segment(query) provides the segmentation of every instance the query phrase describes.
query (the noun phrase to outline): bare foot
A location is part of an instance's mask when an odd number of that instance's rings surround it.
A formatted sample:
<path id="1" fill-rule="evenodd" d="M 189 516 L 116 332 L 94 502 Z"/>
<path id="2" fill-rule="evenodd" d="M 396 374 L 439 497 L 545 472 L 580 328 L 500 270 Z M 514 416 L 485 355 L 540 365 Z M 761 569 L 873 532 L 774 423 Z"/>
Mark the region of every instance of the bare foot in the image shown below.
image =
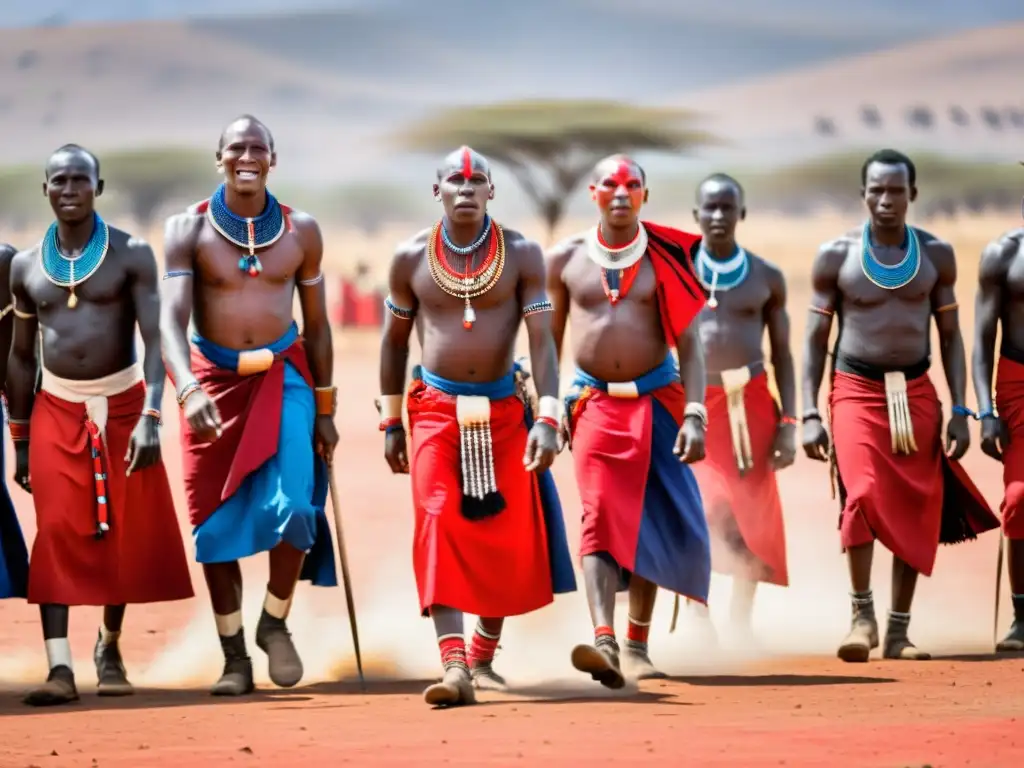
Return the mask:
<path id="1" fill-rule="evenodd" d="M 78 700 L 79 698 L 72 671 L 68 666 L 61 665 L 51 669 L 46 682 L 42 685 L 30 691 L 23 700 L 25 704 L 36 707 L 55 706 L 70 703 Z"/>
<path id="2" fill-rule="evenodd" d="M 507 681 L 493 669 L 492 662 L 479 662 L 471 667 L 471 675 L 474 686 L 480 690 L 503 691 L 507 690 Z"/>
<path id="3" fill-rule="evenodd" d="M 460 665 L 452 665 L 446 669 L 443 680 L 430 686 L 424 691 L 424 699 L 427 704 L 437 707 L 450 707 L 472 705 L 476 703 L 475 694 L 471 677 L 468 668 Z"/>
<path id="4" fill-rule="evenodd" d="M 594 680 L 611 689 L 622 689 L 626 682 L 620 668 L 617 646 L 603 643 L 599 646 L 579 645 L 574 648 L 571 655 L 572 665 L 579 671 L 590 674 Z"/>
<path id="5" fill-rule="evenodd" d="M 288 688 L 295 686 L 302 678 L 304 670 L 302 662 L 295 648 L 289 631 L 284 620 L 273 617 L 263 610 L 256 629 L 256 645 L 268 655 L 268 671 L 272 682 L 279 687 Z"/>
<path id="6" fill-rule="evenodd" d="M 110 697 L 133 695 L 134 690 L 127 678 L 122 658 L 117 644 L 103 645 L 101 639 L 103 635 L 99 635 L 94 651 L 94 659 L 97 675 L 97 695 Z"/>

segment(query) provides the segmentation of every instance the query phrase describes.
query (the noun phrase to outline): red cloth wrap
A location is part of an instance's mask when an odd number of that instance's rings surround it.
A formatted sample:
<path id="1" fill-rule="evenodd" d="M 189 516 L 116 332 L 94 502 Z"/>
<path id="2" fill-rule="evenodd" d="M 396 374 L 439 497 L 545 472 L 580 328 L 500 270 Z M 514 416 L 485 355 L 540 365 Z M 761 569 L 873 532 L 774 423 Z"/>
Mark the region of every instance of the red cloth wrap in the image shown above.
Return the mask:
<path id="1" fill-rule="evenodd" d="M 483 617 L 505 617 L 532 612 L 554 601 L 545 524 L 536 475 L 525 470 L 522 462 L 527 440 L 523 403 L 515 396 L 491 401 L 491 430 L 497 487 L 506 500 L 506 508 L 496 516 L 470 522 L 461 514 L 462 496 L 460 440 L 455 397 L 414 380 L 406 396 L 411 432 L 410 458 L 415 517 L 413 559 L 421 610 L 425 615 L 431 605 L 445 606 Z"/>
<path id="2" fill-rule="evenodd" d="M 907 393 L 918 452 L 910 455 L 893 456 L 884 383 L 842 372 L 835 372 L 830 399 L 833 438 L 840 479 L 846 495 L 840 520 L 841 538 L 844 549 L 877 540 L 917 572 L 931 576 L 946 512 L 963 515 L 972 535 L 996 528 L 999 524 L 979 492 L 956 461 L 949 461 L 943 452 L 941 438 L 942 414 L 936 391 L 927 374 L 907 381 Z"/>
<path id="3" fill-rule="evenodd" d="M 97 497 L 84 404 L 68 402 L 41 390 L 36 396 L 31 418 L 30 467 L 37 526 L 29 574 L 28 602 L 35 604 L 91 605 L 96 606 L 160 602 L 192 598 L 193 592 L 184 547 L 165 467 L 162 462 L 126 477 L 126 458 L 130 437 L 144 408 L 145 386 L 140 383 L 108 399 L 105 460 L 110 530 L 97 540 Z"/>
<path id="4" fill-rule="evenodd" d="M 754 466 L 741 477 L 733 450 L 725 389 L 720 386 L 707 386 L 705 402 L 708 412 L 708 427 L 706 433 L 706 458 L 692 466 L 700 487 L 712 539 L 712 565 L 715 572 L 787 586 L 788 576 L 783 512 L 775 473 L 772 467 L 772 453 L 779 417 L 777 405 L 769 389 L 766 374 L 762 372 L 750 380 L 743 393 Z M 752 555 L 758 563 L 749 562 Z"/>
<path id="5" fill-rule="evenodd" d="M 1024 442 L 1024 366 L 1003 356 L 999 360 L 996 382 L 996 404 L 1000 416 L 1007 424 L 1010 435 L 1009 444 L 1003 447 L 1004 498 L 1001 504 L 1001 511 L 1005 535 L 1012 540 L 1024 540 Z"/>
<path id="6" fill-rule="evenodd" d="M 666 340 L 670 347 L 675 348 L 680 337 L 706 304 L 708 294 L 696 277 L 693 260 L 701 241 L 700 236 L 644 221 L 643 225 L 648 235 L 648 245 L 647 254 L 653 265 L 657 284 L 659 309 Z"/>
<path id="7" fill-rule="evenodd" d="M 243 376 L 234 371 L 217 367 L 193 346 L 191 354 L 192 371 L 206 393 L 216 404 L 222 420 L 223 432 L 215 442 L 205 442 L 189 427 L 182 411 L 181 424 L 184 482 L 191 524 L 199 526 L 237 491 L 247 476 L 258 469 L 277 452 L 283 401 L 285 365 L 291 363 L 312 388 L 313 381 L 301 337 L 287 349 L 277 355 L 271 368 L 261 373 Z"/>

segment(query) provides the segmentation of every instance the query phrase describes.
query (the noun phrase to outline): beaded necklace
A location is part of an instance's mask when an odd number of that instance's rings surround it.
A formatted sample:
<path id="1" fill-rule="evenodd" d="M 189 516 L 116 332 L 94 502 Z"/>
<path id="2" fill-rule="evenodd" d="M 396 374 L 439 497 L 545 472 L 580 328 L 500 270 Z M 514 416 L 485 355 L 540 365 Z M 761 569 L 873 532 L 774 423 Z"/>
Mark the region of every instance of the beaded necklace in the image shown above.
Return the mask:
<path id="1" fill-rule="evenodd" d="M 484 225 L 480 234 L 474 242 L 467 246 L 461 247 L 454 244 L 446 228 L 442 224 L 441 233 L 444 247 L 450 252 L 457 255 L 466 256 L 474 253 L 481 248 L 489 236 L 492 224 L 491 216 L 485 214 Z"/>
<path id="2" fill-rule="evenodd" d="M 696 266 L 697 278 L 710 293 L 708 307 L 715 311 L 719 303 L 715 294 L 719 291 L 724 292 L 731 290 L 742 284 L 749 274 L 749 257 L 745 250 L 736 245 L 733 255 L 722 261 L 715 257 L 707 250 L 702 240 L 699 249 Z"/>
<path id="3" fill-rule="evenodd" d="M 916 276 L 920 267 L 920 245 L 916 231 L 904 224 L 905 236 L 903 247 L 907 248 L 904 258 L 898 263 L 894 265 L 883 264 L 875 257 L 871 246 L 870 221 L 864 223 L 862 235 L 862 252 L 861 265 L 864 273 L 872 283 L 886 290 L 894 290 L 909 284 Z"/>
<path id="4" fill-rule="evenodd" d="M 492 289 L 501 276 L 505 261 L 505 246 L 502 228 L 496 222 L 491 226 L 492 232 L 486 257 L 478 268 L 472 270 L 473 254 L 465 255 L 465 265 L 461 273 L 452 266 L 445 252 L 446 248 L 444 241 L 442 222 L 438 222 L 433 228 L 427 244 L 428 265 L 430 273 L 435 282 L 445 293 L 464 300 L 463 327 L 467 330 L 471 330 L 476 318 L 475 313 L 470 300 L 483 294 Z"/>
<path id="5" fill-rule="evenodd" d="M 226 184 L 221 184 L 210 198 L 206 212 L 207 218 L 216 231 L 223 237 L 234 244 L 247 249 L 238 261 L 239 269 L 254 278 L 264 270 L 259 258 L 255 253 L 256 249 L 267 248 L 279 240 L 286 230 L 287 222 L 285 212 L 277 200 L 268 190 L 266 194 L 266 204 L 262 213 L 257 217 L 241 217 L 232 212 L 227 206 L 225 198 Z"/>
<path id="6" fill-rule="evenodd" d="M 69 289 L 67 306 L 73 310 L 79 302 L 74 289 L 96 273 L 104 261 L 109 249 L 109 228 L 99 215 L 94 212 L 94 227 L 89 239 L 78 256 L 72 257 L 65 256 L 60 247 L 57 221 L 51 224 L 40 246 L 42 267 L 45 275 L 54 285 Z"/>

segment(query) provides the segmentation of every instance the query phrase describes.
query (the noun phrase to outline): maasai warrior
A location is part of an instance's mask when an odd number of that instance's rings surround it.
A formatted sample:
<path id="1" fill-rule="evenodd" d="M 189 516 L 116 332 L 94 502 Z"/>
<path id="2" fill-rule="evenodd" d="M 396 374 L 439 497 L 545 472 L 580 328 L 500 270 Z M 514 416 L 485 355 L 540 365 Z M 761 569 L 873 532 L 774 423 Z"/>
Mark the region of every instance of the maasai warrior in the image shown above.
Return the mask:
<path id="1" fill-rule="evenodd" d="M 553 594 L 576 590 L 557 493 L 548 469 L 556 456 L 561 407 L 558 398 L 558 372 L 550 326 L 550 304 L 545 293 L 543 256 L 537 244 L 491 220 L 486 208 L 495 193 L 487 160 L 466 146 L 450 154 L 439 167 L 433 191 L 445 210 L 441 221 L 399 246 L 391 264 L 381 356 L 381 428 L 385 433 L 385 457 L 394 473 L 411 473 L 415 516 L 413 559 L 421 611 L 433 619 L 444 669 L 443 680 L 424 691 L 427 704 L 449 706 L 475 703 L 474 687 L 501 689 L 506 683 L 491 667 L 505 617 L 527 613 L 553 602 Z M 522 317 L 526 326 L 539 403 L 536 416 L 524 385 L 525 375 L 512 356 Z M 402 408 L 409 339 L 415 323 L 422 351 L 422 364 L 416 367 L 406 398 L 412 451 L 407 450 Z M 467 653 L 463 612 L 480 617 Z"/>
<path id="2" fill-rule="evenodd" d="M 27 597 L 28 554 L 18 519 L 7 489 L 4 462 L 5 451 L 0 450 L 0 599 L 16 597 L 23 598 Z M 5 382 L 14 323 L 13 304 L 10 288 L 10 268 L 17 249 L 7 244 L 0 243 L 0 320 L 0 382 Z M 4 419 L 8 417 L 5 393 L 4 398 Z"/>
<path id="3" fill-rule="evenodd" d="M 225 660 L 223 674 L 211 691 L 214 695 L 239 696 L 254 690 L 252 663 L 246 648 L 241 611 L 242 579 L 238 559 L 269 551 L 269 584 L 255 636 L 257 646 L 269 656 L 269 678 L 280 687 L 298 684 L 304 670 L 285 623 L 298 579 L 303 578 L 323 587 L 337 584 L 326 516 L 327 470 L 338 436 L 334 423 L 333 350 L 321 268 L 323 245 L 319 226 L 312 217 L 281 205 L 267 189 L 267 176 L 276 163 L 273 136 L 259 120 L 247 115 L 235 120 L 223 131 L 215 158 L 224 180 L 212 197 L 169 219 L 166 226 L 162 327 L 164 352 L 182 413 L 183 473 L 198 562 L 203 566 Z M 293 302 L 297 288 L 304 320 L 301 336 L 293 319 Z M 186 328 L 191 317 L 194 329 L 190 346 Z"/>
<path id="4" fill-rule="evenodd" d="M 126 695 L 132 692 L 117 645 L 127 604 L 181 600 L 193 595 L 184 548 L 160 451 L 161 403 L 165 371 L 161 357 L 156 261 L 149 244 L 107 224 L 94 210 L 95 198 L 103 192 L 99 162 L 89 151 L 69 144 L 49 157 L 43 189 L 57 218 L 37 246 L 16 256 L 10 271 L 16 321 L 7 384 L 16 461 L 15 481 L 33 495 L 37 524 L 29 574 L 28 600 L 41 606 L 42 625 L 50 671 L 47 682 L 27 695 L 26 703 L 39 706 L 65 703 L 78 699 L 68 638 L 69 606 L 105 606 L 94 654 L 100 695 Z M 143 365 L 139 366 L 135 345 L 136 326 L 145 346 Z M 37 393 L 37 344 L 42 373 Z"/>
<path id="5" fill-rule="evenodd" d="M 786 307 L 786 283 L 780 269 L 737 245 L 735 235 L 736 224 L 746 216 L 742 186 L 728 175 L 716 174 L 699 185 L 694 216 L 704 234 L 695 265 L 698 277 L 711 296 L 700 318 L 701 337 L 709 371 L 706 403 L 709 414 L 706 460 L 694 466 L 712 536 L 712 564 L 714 571 L 735 576 L 731 614 L 736 629 L 748 635 L 756 584 L 762 582 L 784 586 L 788 584 L 784 523 L 775 472 L 794 463 L 796 448 L 796 386 Z M 761 344 L 766 329 L 771 347 L 771 361 L 782 409 L 770 392 Z"/>
<path id="6" fill-rule="evenodd" d="M 1003 530 L 1008 541 L 1007 562 L 1014 612 L 1014 621 L 1008 634 L 995 648 L 999 652 L 1024 650 L 1024 279 L 1020 265 L 1024 263 L 1024 229 L 1016 229 L 989 244 L 982 255 L 976 306 L 976 328 L 972 367 L 982 432 L 982 452 L 1003 463 L 1005 494 L 1002 504 Z M 996 333 L 1000 323 L 1002 334 L 999 365 L 995 383 L 997 412 L 993 409 L 992 386 Z"/>
<path id="7" fill-rule="evenodd" d="M 640 220 L 639 211 L 648 198 L 644 171 L 630 158 L 615 155 L 597 164 L 589 190 L 601 213 L 598 225 L 552 249 L 548 264 L 548 290 L 555 308 L 553 331 L 560 354 L 567 319 L 571 319 L 576 375 L 567 401 L 568 431 L 583 508 L 581 554 L 595 636 L 594 645 L 578 645 L 572 652 L 572 665 L 613 689 L 625 685 L 614 628 L 615 592 L 628 581 L 629 619 L 625 654 L 628 670 L 639 679 L 662 676 L 649 661 L 647 639 L 658 586 L 706 605 L 710 578 L 709 535 L 697 483 L 688 465 L 704 457 L 706 424 L 704 358 L 695 318 L 707 300 L 691 264 L 700 244 L 700 237 Z M 670 353 L 677 347 L 679 364 Z"/>
<path id="8" fill-rule="evenodd" d="M 825 366 L 833 313 L 839 317 L 830 399 L 834 479 L 842 506 L 840 525 L 842 546 L 847 552 L 851 579 L 852 625 L 837 654 L 847 662 L 865 662 L 880 642 L 870 580 L 875 538 L 893 553 L 893 597 L 882 653 L 890 659 L 927 659 L 929 655 L 915 647 L 908 638 L 911 606 L 918 575 L 932 573 L 939 543 L 957 543 L 998 526 L 998 522 L 957 462 L 970 446 L 965 403 L 966 365 L 955 300 L 956 263 L 951 245 L 905 223 L 909 205 L 916 197 L 916 169 L 909 157 L 892 150 L 880 150 L 862 165 L 862 193 L 869 217 L 863 226 L 821 246 L 812 268 L 812 299 L 806 337 L 802 444 L 809 458 L 825 462 L 830 458 L 829 439 L 817 403 Z M 942 407 L 928 374 L 930 318 L 936 318 L 942 361 L 953 402 L 944 447 L 941 435 Z"/>

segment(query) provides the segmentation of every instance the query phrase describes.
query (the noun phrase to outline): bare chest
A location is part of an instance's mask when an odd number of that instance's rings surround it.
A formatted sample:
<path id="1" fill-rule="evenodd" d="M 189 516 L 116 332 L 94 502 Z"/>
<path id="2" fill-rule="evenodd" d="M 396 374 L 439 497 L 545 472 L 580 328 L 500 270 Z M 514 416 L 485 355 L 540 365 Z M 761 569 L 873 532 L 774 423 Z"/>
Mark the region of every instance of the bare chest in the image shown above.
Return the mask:
<path id="1" fill-rule="evenodd" d="M 938 279 L 939 274 L 922 248 L 919 267 L 916 274 L 910 282 L 898 288 L 892 289 L 883 288 L 871 279 L 865 271 L 862 261 L 862 253 L 859 243 L 850 246 L 845 260 L 839 274 L 838 286 L 842 295 L 844 304 L 856 307 L 867 307 L 878 306 L 891 302 L 915 304 L 927 301 Z M 890 254 L 884 249 L 876 248 L 874 252 L 879 261 L 885 264 L 896 264 L 900 259 L 895 248 Z"/>
<path id="2" fill-rule="evenodd" d="M 605 276 L 602 268 L 596 264 L 583 252 L 578 252 L 567 265 L 563 273 L 563 277 L 574 304 L 586 309 L 592 309 L 609 303 L 609 290 L 615 287 L 615 275 Z M 657 286 L 653 266 L 645 256 L 639 263 L 639 267 L 631 280 L 626 271 L 620 271 L 618 277 L 620 300 L 641 303 L 655 303 L 657 296 Z"/>
<path id="3" fill-rule="evenodd" d="M 727 291 L 715 290 L 713 309 L 710 302 L 703 308 L 699 321 L 725 324 L 742 321 L 759 320 L 763 318 L 766 305 L 771 297 L 771 291 L 764 281 L 750 277 L 738 286 Z"/>
<path id="4" fill-rule="evenodd" d="M 126 301 L 129 289 L 127 272 L 123 267 L 114 253 L 108 253 L 107 257 L 95 272 L 84 281 L 73 286 L 77 303 L 86 302 L 97 305 L 111 305 Z M 57 285 L 47 275 L 43 269 L 41 262 L 37 261 L 26 278 L 25 288 L 40 316 L 57 307 L 67 308 L 71 292 L 69 288 Z"/>
<path id="5" fill-rule="evenodd" d="M 1010 264 L 1007 273 L 1005 284 L 1005 290 L 1007 298 L 1014 304 L 1024 303 L 1024 244 L 1022 244 Z"/>
<path id="6" fill-rule="evenodd" d="M 249 250 L 227 240 L 216 232 L 207 223 L 198 240 L 194 266 L 204 285 L 216 288 L 242 287 L 254 279 L 248 272 Z M 259 273 L 257 279 L 264 283 L 283 285 L 289 284 L 293 281 L 303 262 L 303 252 L 300 244 L 293 233 L 286 232 L 279 240 L 268 248 L 256 250 L 255 254 L 258 261 Z"/>

